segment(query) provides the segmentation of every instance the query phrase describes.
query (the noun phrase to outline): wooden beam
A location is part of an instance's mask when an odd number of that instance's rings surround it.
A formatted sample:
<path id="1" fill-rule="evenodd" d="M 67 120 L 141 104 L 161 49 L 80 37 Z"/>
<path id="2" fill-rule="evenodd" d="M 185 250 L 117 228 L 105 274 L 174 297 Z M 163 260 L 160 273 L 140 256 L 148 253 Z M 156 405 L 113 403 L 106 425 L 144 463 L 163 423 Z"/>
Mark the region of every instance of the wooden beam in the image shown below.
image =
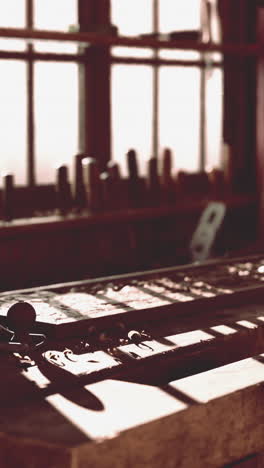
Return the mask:
<path id="1" fill-rule="evenodd" d="M 110 53 L 108 49 L 104 49 L 97 47 L 95 42 L 94 47 L 86 47 L 83 52 L 86 62 L 79 67 L 80 111 L 80 151 L 85 154 L 98 160 L 100 171 L 104 171 L 110 156 L 111 141 L 110 92 Z M 87 31 L 90 27 L 102 26 L 102 24 L 108 25 L 110 20 L 104 8 L 99 8 L 98 3 L 92 0 L 79 2 L 79 17 L 80 31 Z M 99 33 L 94 36 L 101 36 Z"/>
<path id="2" fill-rule="evenodd" d="M 107 34 L 100 34 L 93 32 L 65 32 L 57 31 L 37 30 L 14 28 L 0 28 L 0 37 L 32 39 L 78 42 L 98 45 L 106 47 L 115 46 L 160 48 L 165 49 L 179 49 L 214 52 L 221 52 L 227 54 L 242 56 L 260 56 L 264 53 L 262 47 L 257 43 L 253 43 L 235 44 L 229 43 L 222 45 L 211 43 L 209 44 L 195 41 L 185 40 L 162 41 L 162 40 L 134 38 L 119 36 L 115 36 Z"/>
<path id="3" fill-rule="evenodd" d="M 132 64 L 141 64 L 159 66 L 165 65 L 168 66 L 174 66 L 195 67 L 193 66 L 203 68 L 207 66 L 205 62 L 201 60 L 179 60 L 156 58 L 151 58 L 129 57 L 125 57 L 111 56 L 111 63 Z M 222 62 L 216 61 L 218 62 L 212 62 L 212 66 L 218 68 L 222 66 Z"/>
<path id="4" fill-rule="evenodd" d="M 33 60 L 54 61 L 58 61 L 69 62 L 67 61 L 79 62 L 81 63 L 85 61 L 85 58 L 82 53 L 75 54 L 67 53 L 40 52 L 34 51 L 30 52 L 30 54 L 26 51 L 6 51 L 0 50 L 0 59 L 21 60 Z M 192 67 L 196 66 L 201 68 L 206 66 L 206 63 L 200 60 L 174 60 L 157 58 L 157 59 L 146 58 L 136 57 L 125 57 L 111 56 L 110 59 L 111 63 L 133 64 L 144 64 L 160 66 L 164 65 L 173 66 L 177 65 L 180 66 Z M 211 65 L 217 68 L 222 67 L 222 63 L 218 61 L 213 61 Z"/>
<path id="5" fill-rule="evenodd" d="M 263 131 L 264 123 L 264 56 L 258 58 L 257 67 L 256 112 L 256 128 L 257 162 L 257 188 L 259 200 L 259 225 L 258 236 L 262 246 L 263 245 L 264 227 L 264 135 Z M 257 32 L 259 44 L 263 47 L 264 43 L 264 7 L 258 8 L 257 27 Z"/>

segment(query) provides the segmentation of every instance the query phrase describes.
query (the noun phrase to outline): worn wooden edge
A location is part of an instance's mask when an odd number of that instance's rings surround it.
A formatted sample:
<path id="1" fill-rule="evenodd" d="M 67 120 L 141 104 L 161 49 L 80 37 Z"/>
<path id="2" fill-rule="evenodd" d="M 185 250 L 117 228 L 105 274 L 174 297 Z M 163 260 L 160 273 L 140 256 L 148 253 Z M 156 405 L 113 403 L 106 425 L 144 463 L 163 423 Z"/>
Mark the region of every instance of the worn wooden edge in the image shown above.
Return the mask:
<path id="1" fill-rule="evenodd" d="M 174 321 L 183 317 L 190 319 L 200 317 L 203 321 L 206 317 L 210 318 L 217 309 L 226 308 L 230 309 L 237 307 L 242 303 L 245 305 L 258 304 L 263 302 L 264 286 L 261 285 L 256 287 L 240 289 L 234 292 L 226 294 L 220 294 L 214 297 L 200 298 L 188 301 L 171 303 L 159 306 L 118 312 L 115 310 L 106 315 L 99 317 L 89 317 L 68 323 L 54 324 L 38 321 L 35 325 L 35 329 L 42 333 L 46 333 L 50 339 L 83 336 L 89 335 L 88 327 L 94 326 L 97 333 L 116 327 L 117 323 L 121 321 L 126 327 L 133 328 L 150 328 L 162 320 L 170 321 Z M 1 323 L 6 324 L 6 317 L 2 316 Z"/>
<path id="2" fill-rule="evenodd" d="M 264 259 L 264 253 L 260 252 L 256 254 L 246 256 L 217 258 L 211 259 L 201 262 L 189 263 L 187 264 L 148 270 L 138 271 L 116 275 L 112 275 L 82 280 L 45 285 L 35 287 L 4 291 L 0 292 L 0 296 L 7 296 L 12 294 L 25 293 L 47 290 L 47 289 L 51 291 L 61 289 L 66 289 L 75 287 L 90 286 L 94 285 L 98 283 L 105 284 L 116 281 L 120 281 L 132 279 L 138 280 L 143 279 L 151 279 L 152 277 L 159 276 L 164 274 L 177 273 L 177 272 L 190 273 L 194 272 L 198 269 L 202 269 L 206 270 L 210 265 L 226 265 L 243 262 L 247 262 Z"/>
<path id="3" fill-rule="evenodd" d="M 7 433 L 1 433 L 0 455 L 1 467 L 8 468 L 15 466 L 18 458 L 20 468 L 52 466 L 43 464 L 43 460 L 52 460 L 50 453 L 60 461 L 66 456 L 65 465 L 54 465 L 75 468 L 87 468 L 96 466 L 103 468 L 132 466 L 153 468 L 174 467 L 188 468 L 193 465 L 195 455 L 195 468 L 216 468 L 255 453 L 259 453 L 264 450 L 264 408 L 263 404 L 264 386 L 264 357 L 261 355 L 185 378 L 172 381 L 167 385 L 159 387 L 138 383 L 137 381 L 105 380 L 85 386 L 85 389 L 101 401 L 104 407 L 103 411 L 94 411 L 72 402 L 64 396 L 57 394 L 51 395 L 44 405 L 39 407 L 33 402 L 28 402 L 27 409 L 28 414 L 27 427 L 25 434 L 19 420 L 10 422 Z M 40 427 L 45 420 L 48 412 L 52 421 L 49 440 L 54 435 L 52 444 L 43 440 L 38 440 L 41 429 L 33 437 L 29 436 L 31 423 L 38 420 Z M 73 443 L 69 436 L 74 426 L 79 430 Z M 2 418 L 7 418 L 10 411 L 6 406 L 2 411 Z M 61 443 L 65 432 L 65 444 Z M 18 407 L 17 415 L 22 414 Z M 44 452 L 47 445 L 46 458 Z M 10 414 L 15 414 L 12 408 Z"/>
<path id="4" fill-rule="evenodd" d="M 185 401 L 186 406 L 173 414 L 159 418 L 126 430 L 116 435 L 119 440 L 119 445 L 113 440 L 104 439 L 99 448 L 97 444 L 92 445 L 84 444 L 75 449 L 78 461 L 77 466 L 82 468 L 85 459 L 89 459 L 96 465 L 96 459 L 102 468 L 109 468 L 114 459 L 118 460 L 117 466 L 135 466 L 154 467 L 175 466 L 183 468 L 188 468 L 193 465 L 195 456 L 195 468 L 201 468 L 205 467 L 215 468 L 250 455 L 264 450 L 264 420 L 263 397 L 264 393 L 263 378 L 260 382 L 254 383 L 257 379 L 253 376 L 249 365 L 255 360 L 249 359 L 182 380 L 171 382 L 169 386 L 171 393 L 179 401 Z M 195 401 L 195 389 L 198 384 L 210 395 L 210 390 L 217 386 L 220 394 L 203 402 Z M 228 379 L 238 380 L 238 385 L 221 395 L 223 387 L 229 388 Z M 240 379 L 249 382 L 243 388 L 239 388 Z M 133 396 L 129 394 L 129 399 L 134 407 Z M 145 402 L 148 397 L 147 393 L 141 397 Z M 112 456 L 110 460 L 107 455 L 109 449 Z M 184 395 L 183 389 L 189 390 L 188 394 Z M 117 446 L 123 449 L 118 452 Z M 151 403 L 155 406 L 155 398 Z M 264 366 L 262 372 L 264 379 Z"/>
<path id="5" fill-rule="evenodd" d="M 125 311 L 119 310 L 115 310 L 106 315 L 100 316 L 83 317 L 78 321 L 67 323 L 63 323 L 56 325 L 38 321 L 34 328 L 40 332 L 46 333 L 49 338 L 64 338 L 68 336 L 76 336 L 88 334 L 88 326 L 95 325 L 97 332 L 102 331 L 115 326 L 120 321 L 128 327 L 143 328 L 149 328 L 163 320 L 173 322 L 182 318 L 197 319 L 198 315 L 203 322 L 206 318 L 212 318 L 212 309 L 215 315 L 219 315 L 220 308 L 228 308 L 231 314 L 236 307 L 239 315 L 239 310 L 238 306 L 243 306 L 262 303 L 264 292 L 264 287 L 261 281 L 258 286 L 250 287 L 238 288 L 234 291 L 226 293 L 219 294 L 213 297 L 199 298 L 184 302 L 175 302 L 153 307 Z M 174 267 L 122 275 L 68 283 L 59 284 L 46 287 L 45 286 L 23 290 L 10 291 L 1 293 L 1 297 L 7 297 L 19 294 L 28 294 L 47 289 L 52 291 L 69 289 L 73 287 L 93 285 L 99 283 L 102 285 L 106 283 L 131 279 L 135 279 L 154 278 L 162 274 L 174 272 L 185 272 L 186 274 L 194 272 L 197 267 L 201 271 L 211 265 L 222 265 L 239 262 L 261 259 L 261 254 L 247 257 L 240 257 L 232 259 L 221 259 L 217 261 L 208 261 L 201 264 L 188 265 L 181 267 Z M 4 325 L 7 319 L 3 316 L 0 320 Z"/>

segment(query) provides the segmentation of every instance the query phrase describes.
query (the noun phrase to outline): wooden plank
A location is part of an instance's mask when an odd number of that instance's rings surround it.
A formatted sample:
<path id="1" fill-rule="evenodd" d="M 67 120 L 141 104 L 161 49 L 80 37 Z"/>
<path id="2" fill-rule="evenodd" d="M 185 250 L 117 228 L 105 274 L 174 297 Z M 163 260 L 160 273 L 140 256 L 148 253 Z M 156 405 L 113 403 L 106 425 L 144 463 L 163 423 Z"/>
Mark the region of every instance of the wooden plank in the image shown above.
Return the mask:
<path id="1" fill-rule="evenodd" d="M 171 382 L 164 386 L 152 386 L 135 381 L 105 380 L 62 394 L 56 393 L 38 401 L 0 402 L 1 408 L 0 431 L 0 458 L 2 468 L 17 466 L 17 457 L 20 456 L 20 466 L 30 467 L 45 466 L 42 457 L 47 461 L 53 452 L 53 457 L 58 457 L 57 464 L 47 466 L 79 468 L 86 466 L 97 466 L 102 468 L 113 466 L 174 467 L 189 468 L 193 463 L 194 455 L 196 468 L 215 468 L 247 456 L 264 450 L 264 425 L 263 390 L 264 376 L 263 355 L 261 355 L 203 373 Z"/>
<path id="2" fill-rule="evenodd" d="M 86 384 L 108 378 L 126 379 L 130 380 L 136 378 L 141 381 L 159 383 L 214 368 L 258 353 L 263 350 L 264 338 L 264 319 L 262 307 L 253 306 L 237 310 L 227 309 L 222 312 L 217 311 L 209 317 L 201 320 L 198 316 L 192 321 L 185 317 L 183 321 L 161 321 L 154 327 L 149 327 L 147 331 L 151 337 L 140 337 L 139 341 L 127 338 L 129 334 L 129 329 L 125 329 L 116 336 L 106 329 L 101 337 L 95 329 L 94 336 L 83 338 L 89 345 L 87 351 L 80 355 L 75 350 L 80 342 L 80 338 L 69 338 L 62 341 L 48 340 L 41 350 L 28 352 L 50 382 L 44 385 L 43 390 L 45 396 L 79 384 Z M 5 364 L 5 355 L 2 355 L 1 367 L 5 366 L 10 376 L 2 385 L 1 396 L 13 394 L 15 400 L 22 397 L 32 399 L 36 397 L 35 392 L 29 392 L 28 386 L 20 385 L 14 379 L 20 379 L 17 371 L 13 379 L 8 368 L 13 372 L 14 364 L 10 360 Z M 82 327 L 82 336 L 84 336 L 84 327 Z M 16 393 L 19 388 L 19 397 Z M 43 332 L 43 327 L 38 331 Z"/>
<path id="3" fill-rule="evenodd" d="M 242 310 L 246 312 L 254 306 L 253 313 L 261 315 L 262 300 L 264 287 L 262 281 L 263 257 L 250 257 L 199 265 L 157 270 L 131 275 L 125 275 L 71 283 L 48 287 L 2 293 L 0 297 L 1 306 L 0 313 L 4 324 L 8 307 L 18 300 L 30 301 L 36 309 L 38 322 L 45 332 L 62 337 L 83 333 L 83 327 L 92 325 L 96 328 L 98 333 L 116 327 L 116 323 L 121 320 L 128 329 L 132 327 L 151 330 L 150 334 L 156 333 L 157 328 L 165 333 L 163 323 L 168 323 L 167 327 L 181 327 L 187 321 L 198 324 L 197 319 L 201 323 L 208 321 L 218 321 L 227 317 L 239 317 Z M 51 332 L 51 326 L 57 329 Z"/>
<path id="4" fill-rule="evenodd" d="M 171 466 L 191 467 L 195 458 L 195 467 L 219 467 L 225 463 L 257 450 L 263 450 L 263 415 L 262 400 L 263 388 L 258 384 L 263 382 L 264 371 L 263 364 L 251 359 L 238 363 L 171 383 L 167 388 L 160 389 L 121 382 L 104 382 L 101 387 L 92 387 L 98 397 L 99 395 L 105 404 L 106 412 L 112 415 L 111 422 L 106 418 L 98 424 L 97 413 L 93 421 L 94 437 L 103 430 L 105 442 L 109 448 L 111 444 L 108 438 L 114 432 L 120 439 L 120 445 L 127 447 L 126 457 L 123 461 L 123 465 L 154 467 Z M 93 453 L 87 443 L 78 452 L 79 466 L 84 462 L 85 457 Z M 110 461 L 103 457 L 101 466 L 110 466 Z M 164 390 L 172 400 L 166 398 L 157 390 Z M 58 399 L 55 403 L 62 411 L 63 403 Z M 65 412 L 72 415 L 68 406 Z"/>
<path id="5" fill-rule="evenodd" d="M 152 277 L 163 275 L 169 275 L 173 273 L 181 272 L 187 275 L 191 273 L 194 273 L 198 270 L 206 271 L 210 266 L 227 265 L 243 262 L 254 262 L 264 260 L 264 254 L 257 253 L 252 255 L 226 258 L 210 259 L 201 263 L 196 263 L 166 267 L 162 268 L 150 269 L 143 271 L 136 271 L 128 273 L 104 276 L 102 277 L 88 279 L 47 285 L 36 287 L 20 289 L 10 291 L 2 292 L 1 295 L 9 295 L 15 293 L 28 293 L 38 291 L 42 291 L 48 289 L 53 291 L 54 290 L 65 288 L 70 288 L 84 286 L 92 286 L 99 283 L 102 285 L 112 282 L 119 281 L 128 281 L 134 279 L 138 280 L 143 279 L 149 279 Z"/>
<path id="6" fill-rule="evenodd" d="M 264 177 L 264 138 L 262 130 L 264 122 L 263 112 L 264 106 L 264 94 L 263 90 L 264 78 L 264 60 L 263 56 L 258 59 L 257 66 L 257 87 L 256 91 L 257 95 L 256 102 L 256 155 L 257 172 L 256 170 L 258 196 L 259 198 L 259 205 L 258 234 L 258 238 L 262 240 L 264 231 L 264 219 L 263 215 L 264 201 L 264 193 L 263 189 Z M 264 39 L 264 31 L 263 27 L 264 21 L 264 8 L 258 8 L 257 21 L 257 29 L 258 41 L 263 47 Z"/>
<path id="7" fill-rule="evenodd" d="M 185 214 L 189 216 L 200 213 L 205 207 L 207 202 L 205 200 L 189 201 L 182 201 L 174 206 L 167 206 L 151 208 L 125 209 L 116 212 L 112 212 L 96 215 L 96 214 L 81 216 L 77 216 L 71 215 L 68 220 L 62 222 L 60 217 L 53 215 L 14 220 L 13 223 L 8 225 L 4 222 L 0 222 L 0 232 L 1 238 L 7 236 L 17 231 L 22 232 L 32 231 L 34 229 L 42 229 L 56 230 L 60 227 L 64 230 L 68 227 L 81 227 L 85 225 L 99 225 L 107 223 L 119 222 L 123 223 L 145 221 L 162 219 L 168 217 L 173 217 Z M 238 208 L 244 209 L 255 209 L 257 198 L 250 195 L 242 195 L 240 196 L 233 196 L 222 200 L 230 210 L 234 210 Z M 50 185 L 49 190 L 53 189 Z"/>
<path id="8" fill-rule="evenodd" d="M 89 315 L 89 301 L 86 306 L 87 312 L 84 316 L 76 311 L 74 315 L 67 315 L 67 308 L 63 315 L 53 307 L 49 312 L 45 306 L 45 300 L 38 301 L 36 305 L 37 311 L 37 320 L 41 325 L 42 329 L 46 330 L 58 337 L 64 337 L 72 335 L 77 336 L 83 332 L 83 327 L 94 326 L 98 332 L 115 326 L 116 323 L 121 320 L 127 327 L 134 327 L 149 328 L 154 326 L 161 321 L 168 321 L 179 320 L 183 317 L 191 321 L 195 317 L 199 316 L 200 320 L 212 317 L 213 314 L 219 314 L 222 308 L 227 308 L 238 307 L 242 300 L 246 305 L 262 303 L 264 286 L 258 286 L 254 288 L 247 288 L 239 290 L 231 294 L 223 294 L 213 297 L 197 299 L 184 302 L 178 302 L 168 301 L 165 305 L 155 306 L 152 304 L 146 308 L 143 300 L 142 308 L 128 310 L 126 307 L 114 307 L 104 313 L 104 303 L 102 303 L 100 310 Z M 6 311 L 6 307 L 1 313 L 2 322 L 5 323 Z M 22 296 L 24 300 L 30 300 L 26 296 Z M 52 332 L 50 325 L 54 325 Z M 49 325 L 45 328 L 45 323 Z"/>
<path id="9" fill-rule="evenodd" d="M 86 278 L 140 270 L 178 264 L 187 261 L 188 242 L 198 220 L 200 211 L 205 203 L 195 202 L 187 207 L 187 203 L 176 206 L 133 210 L 83 216 L 70 215 L 66 220 L 60 220 L 58 216 L 17 220 L 3 224 L 0 230 L 2 269 L 1 290 L 21 288 Z M 254 199 L 246 197 L 241 205 L 242 200 L 237 198 L 233 208 L 229 205 L 228 224 L 221 240 L 221 247 L 228 242 L 231 248 L 237 249 L 247 245 L 255 239 Z M 130 223 L 130 230 L 135 233 L 137 244 L 134 252 L 128 249 L 127 223 Z M 42 206 L 50 207 L 50 199 L 54 197 L 54 190 L 42 195 Z M 18 188 L 17 198 L 22 201 L 22 194 Z M 181 230 L 178 229 L 179 216 L 181 220 Z M 105 237 L 106 228 L 110 234 Z M 100 253 L 102 248 L 105 256 Z M 14 252 L 19 254 L 14 258 Z"/>

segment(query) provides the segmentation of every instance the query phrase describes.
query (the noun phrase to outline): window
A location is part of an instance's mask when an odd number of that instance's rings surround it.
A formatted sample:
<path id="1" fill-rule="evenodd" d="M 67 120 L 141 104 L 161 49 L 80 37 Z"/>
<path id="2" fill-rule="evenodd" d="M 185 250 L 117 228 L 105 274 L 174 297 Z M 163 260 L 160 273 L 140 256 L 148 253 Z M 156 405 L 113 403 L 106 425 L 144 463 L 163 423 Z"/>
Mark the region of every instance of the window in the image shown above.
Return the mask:
<path id="1" fill-rule="evenodd" d="M 77 44 L 49 41 L 5 39 L 0 39 L 0 59 L 1 81 L 0 100 L 1 123 L 0 174 L 10 172 L 14 174 L 16 185 L 28 185 L 54 183 L 55 179 L 55 166 L 64 163 L 72 164 L 73 155 L 78 151 L 78 48 Z M 7 2 L 1 2 L 0 11 L 0 27 L 16 27 L 20 28 L 29 27 L 45 30 L 67 31 L 71 25 L 77 25 L 77 0 L 11 0 Z"/>
<path id="2" fill-rule="evenodd" d="M 0 64 L 2 81 L 1 96 L 1 111 L 2 115 L 0 172 L 13 171 L 18 185 L 52 184 L 55 179 L 54 167 L 65 162 L 69 166 L 72 179 L 72 161 L 74 155 L 82 148 L 91 156 L 100 158 L 104 163 L 110 156 L 120 163 L 124 175 L 126 171 L 125 152 L 134 147 L 138 154 L 141 174 L 145 173 L 146 161 L 152 156 L 160 157 L 164 148 L 170 148 L 174 156 L 174 170 L 182 169 L 189 171 L 205 170 L 221 165 L 222 123 L 222 79 L 221 54 L 201 53 L 191 51 L 124 47 L 111 47 L 111 51 L 102 52 L 98 61 L 98 51 L 88 47 L 84 53 L 77 43 L 35 40 L 0 39 Z M 153 34 L 168 34 L 181 31 L 201 31 L 201 0 L 187 0 L 180 2 L 173 0 L 117 0 L 94 2 L 87 0 L 10 0 L 0 5 L 0 26 L 33 28 L 47 30 L 68 31 L 70 27 L 78 24 L 80 18 L 80 30 L 88 31 L 94 24 L 98 27 L 109 26 L 109 21 L 118 27 L 119 34 L 132 37 Z M 107 98 L 101 97 L 94 78 L 88 76 L 97 66 L 102 80 L 111 78 L 111 115 L 107 111 Z M 80 66 L 83 62 L 89 69 L 81 88 Z M 109 127 L 109 136 L 100 140 L 100 127 Z M 79 104 L 85 108 L 85 122 L 80 117 Z M 82 13 L 85 9 L 86 18 L 82 19 Z M 213 9 L 216 0 L 210 0 Z M 217 28 L 213 23 L 213 35 Z M 94 133 L 93 124 L 97 129 Z"/>

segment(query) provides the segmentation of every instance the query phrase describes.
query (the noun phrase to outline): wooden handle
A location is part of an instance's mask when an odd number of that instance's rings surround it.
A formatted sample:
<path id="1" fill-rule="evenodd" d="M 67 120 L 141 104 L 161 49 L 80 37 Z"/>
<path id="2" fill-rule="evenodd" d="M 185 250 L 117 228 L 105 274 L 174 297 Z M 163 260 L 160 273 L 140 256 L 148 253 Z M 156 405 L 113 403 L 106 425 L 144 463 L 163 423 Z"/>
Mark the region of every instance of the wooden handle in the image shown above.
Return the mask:
<path id="1" fill-rule="evenodd" d="M 74 190 L 74 200 L 76 208 L 79 210 L 83 209 L 86 205 L 86 197 L 84 181 L 83 174 L 83 168 L 82 161 L 85 157 L 85 155 L 83 154 L 77 154 L 75 157 L 75 172 L 74 177 L 75 175 Z"/>
<path id="2" fill-rule="evenodd" d="M 4 220 L 9 221 L 11 221 L 14 217 L 14 211 L 15 207 L 14 200 L 14 191 L 15 193 L 14 184 L 14 177 L 12 174 L 8 174 L 4 176 L 3 177 L 3 200 L 2 198 L 3 204 L 3 216 Z"/>
<path id="3" fill-rule="evenodd" d="M 84 163 L 84 177 L 87 194 L 88 202 L 88 208 L 92 211 L 99 211 L 102 207 L 102 191 L 101 187 L 100 174 L 98 164 L 96 160 L 92 158 L 87 158 Z"/>
<path id="4" fill-rule="evenodd" d="M 136 151 L 133 149 L 132 149 L 128 151 L 127 156 L 127 162 L 129 178 L 132 180 L 137 179 L 138 177 L 138 168 Z"/>
<path id="5" fill-rule="evenodd" d="M 156 204 L 160 201 L 160 184 L 158 172 L 158 161 L 156 157 L 152 157 L 148 162 L 148 171 L 147 184 L 148 190 L 149 202 L 151 205 Z"/>
<path id="6" fill-rule="evenodd" d="M 63 165 L 63 166 L 58 167 L 57 172 L 56 189 L 57 203 L 57 207 L 61 215 L 66 215 L 69 211 L 71 209 L 72 203 L 71 189 L 70 186 L 68 179 L 68 170 L 67 166 Z"/>

